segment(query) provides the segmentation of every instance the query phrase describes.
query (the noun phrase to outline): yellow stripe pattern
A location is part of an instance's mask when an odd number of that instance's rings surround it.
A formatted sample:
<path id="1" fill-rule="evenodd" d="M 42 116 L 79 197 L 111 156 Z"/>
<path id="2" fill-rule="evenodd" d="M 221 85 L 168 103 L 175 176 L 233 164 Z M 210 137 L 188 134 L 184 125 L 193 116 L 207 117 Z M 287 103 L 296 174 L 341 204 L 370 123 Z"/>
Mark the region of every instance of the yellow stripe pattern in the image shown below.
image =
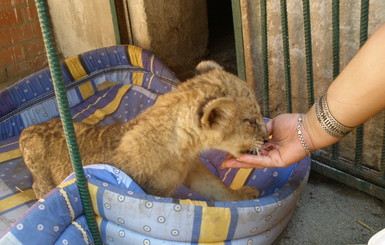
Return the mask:
<path id="1" fill-rule="evenodd" d="M 97 199 L 97 195 L 98 187 L 92 184 L 88 183 L 88 187 L 91 199 L 92 205 L 93 208 L 95 213 L 99 216 L 100 216 L 100 213 L 98 207 Z"/>
<path id="2" fill-rule="evenodd" d="M 248 177 L 253 170 L 254 169 L 251 168 L 247 169 L 239 169 L 239 170 L 233 180 L 230 186 L 231 189 L 235 190 L 241 188 L 245 183 Z"/>
<path id="3" fill-rule="evenodd" d="M 107 81 L 105 81 L 102 83 L 98 85 L 97 84 L 97 89 L 98 91 L 102 91 L 117 85 L 121 85 L 120 84 L 119 82 L 114 82 L 106 80 Z"/>
<path id="4" fill-rule="evenodd" d="M 229 208 L 209 207 L 204 207 L 202 211 L 202 221 L 201 225 L 199 243 L 207 243 L 221 241 L 225 241 L 227 237 L 228 230 L 230 226 L 231 216 L 231 211 Z M 225 244 L 223 243 L 214 243 L 217 244 Z"/>
<path id="5" fill-rule="evenodd" d="M 72 184 L 77 180 L 74 179 L 72 179 L 65 182 L 63 182 L 57 186 L 60 188 L 64 188 Z"/>
<path id="6" fill-rule="evenodd" d="M 92 96 L 95 92 L 91 82 L 89 80 L 88 82 L 81 84 L 78 88 L 80 92 L 83 99 L 84 100 L 85 100 Z"/>
<path id="7" fill-rule="evenodd" d="M 6 152 L 0 154 L 0 163 L 3 162 L 17 158 L 22 156 L 21 151 L 18 149 L 14 149 L 16 150 L 13 150 Z"/>
<path id="8" fill-rule="evenodd" d="M 99 231 L 101 229 L 101 225 L 103 218 L 101 216 L 97 215 L 98 216 L 95 216 L 97 224 L 97 226 L 99 227 Z"/>
<path id="9" fill-rule="evenodd" d="M 93 125 L 98 123 L 99 122 L 104 119 L 105 116 L 110 114 L 114 112 L 118 107 L 123 97 L 132 85 L 123 85 L 118 91 L 118 92 L 114 99 L 107 105 L 103 108 L 97 110 L 91 115 L 87 118 L 85 118 L 82 122 Z"/>
<path id="10" fill-rule="evenodd" d="M 183 205 L 197 206 L 201 206 L 205 207 L 207 206 L 207 202 L 203 201 L 199 201 L 187 199 L 182 199 L 178 202 Z"/>
<path id="11" fill-rule="evenodd" d="M 35 194 L 32 189 L 29 189 L 24 191 L 13 195 L 0 201 L 0 213 L 7 210 L 17 206 L 25 203 L 32 200 L 36 200 Z"/>
<path id="12" fill-rule="evenodd" d="M 137 67 L 144 68 L 142 58 L 142 48 L 137 47 L 135 46 L 129 45 L 128 48 L 128 52 L 130 59 L 132 65 Z"/>
<path id="13" fill-rule="evenodd" d="M 135 85 L 142 86 L 143 84 L 144 77 L 144 73 L 142 72 L 133 72 L 132 75 L 132 83 Z"/>
<path id="14" fill-rule="evenodd" d="M 82 65 L 78 56 L 74 56 L 65 60 L 65 62 L 72 76 L 75 80 L 78 80 L 87 76 L 87 73 Z"/>

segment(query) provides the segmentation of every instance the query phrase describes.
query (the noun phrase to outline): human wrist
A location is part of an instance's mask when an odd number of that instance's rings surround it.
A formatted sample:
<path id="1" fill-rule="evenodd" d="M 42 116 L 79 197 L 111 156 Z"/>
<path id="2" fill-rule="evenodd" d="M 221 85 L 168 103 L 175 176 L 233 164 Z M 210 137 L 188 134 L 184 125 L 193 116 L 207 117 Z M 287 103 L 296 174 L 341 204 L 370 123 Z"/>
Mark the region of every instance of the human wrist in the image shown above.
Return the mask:
<path id="1" fill-rule="evenodd" d="M 304 132 L 302 124 L 303 124 L 303 114 L 300 114 L 297 120 L 297 134 L 301 144 L 306 153 L 310 158 L 311 154 L 311 151 L 308 145 L 304 139 Z"/>
<path id="2" fill-rule="evenodd" d="M 326 94 L 322 96 L 321 96 L 319 100 L 314 104 L 315 111 L 317 119 L 321 127 L 330 135 L 336 138 L 342 138 L 352 130 L 354 129 L 351 127 L 346 126 L 338 121 L 333 115 L 330 110 L 327 100 L 327 96 Z"/>
<path id="3" fill-rule="evenodd" d="M 314 104 L 309 110 L 303 117 L 304 139 L 306 143 L 307 143 L 310 150 L 311 151 L 313 151 L 333 144 L 339 141 L 339 138 L 334 137 L 328 134 L 322 127 L 320 123 L 317 119 L 315 108 Z"/>

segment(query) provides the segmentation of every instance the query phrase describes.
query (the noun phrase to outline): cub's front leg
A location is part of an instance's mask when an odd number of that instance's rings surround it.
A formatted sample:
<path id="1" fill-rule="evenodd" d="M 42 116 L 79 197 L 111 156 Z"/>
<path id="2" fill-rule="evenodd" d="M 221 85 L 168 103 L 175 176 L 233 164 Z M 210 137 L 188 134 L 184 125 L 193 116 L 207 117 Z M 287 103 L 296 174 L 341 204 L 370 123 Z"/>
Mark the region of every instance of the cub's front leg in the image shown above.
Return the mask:
<path id="1" fill-rule="evenodd" d="M 215 201 L 227 201 L 250 200 L 255 199 L 259 197 L 260 193 L 258 189 L 252 187 L 246 186 L 236 190 L 233 190 L 228 187 L 208 170 L 201 162 L 197 160 L 195 164 L 191 168 L 184 182 L 184 185 L 199 194 L 205 197 Z"/>

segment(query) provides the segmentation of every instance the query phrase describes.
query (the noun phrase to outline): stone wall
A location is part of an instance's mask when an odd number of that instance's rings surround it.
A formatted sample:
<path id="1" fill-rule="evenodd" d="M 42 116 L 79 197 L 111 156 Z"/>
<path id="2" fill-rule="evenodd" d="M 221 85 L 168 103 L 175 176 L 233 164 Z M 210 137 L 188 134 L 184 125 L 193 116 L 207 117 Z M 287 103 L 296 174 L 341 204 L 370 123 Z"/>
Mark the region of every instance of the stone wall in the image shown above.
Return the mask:
<path id="1" fill-rule="evenodd" d="M 319 98 L 324 93 L 333 79 L 332 42 L 332 1 L 312 0 L 310 6 L 314 83 L 315 99 Z M 280 1 L 267 1 L 268 59 L 270 99 L 269 97 L 271 117 L 286 111 L 286 104 L 285 97 L 286 91 L 285 84 L 281 20 Z M 290 51 L 293 112 L 305 112 L 307 108 L 307 87 L 303 14 L 302 1 L 298 0 L 287 1 L 288 21 Z M 245 47 L 245 53 L 247 77 L 248 82 L 255 84 L 260 95 L 262 95 L 263 77 L 261 44 L 260 9 L 260 1 L 241 0 L 241 6 Z M 340 0 L 340 66 L 342 70 L 359 49 L 360 6 L 361 0 Z M 385 116 L 381 114 L 369 120 L 365 125 L 364 156 L 365 164 L 375 169 L 380 167 L 384 120 Z M 379 0 L 370 0 L 369 35 L 385 22 L 385 1 Z M 342 141 L 341 148 L 341 155 L 345 158 L 353 160 L 355 149 L 355 131 Z"/>
<path id="2" fill-rule="evenodd" d="M 173 70 L 178 73 L 184 70 L 188 67 L 194 66 L 207 52 L 208 38 L 208 29 L 206 0 L 187 0 L 165 1 L 141 0 L 132 1 L 127 0 L 129 14 L 133 40 L 133 44 L 152 51 Z"/>
<path id="3" fill-rule="evenodd" d="M 112 45 L 116 44 L 115 34 L 111 11 L 109 0 L 100 0 L 96 1 L 90 0 L 84 0 L 80 1 L 72 0 L 60 1 L 52 0 L 48 0 L 48 2 L 50 13 L 54 27 L 57 42 L 59 50 L 64 58 L 71 57 L 90 50 Z"/>

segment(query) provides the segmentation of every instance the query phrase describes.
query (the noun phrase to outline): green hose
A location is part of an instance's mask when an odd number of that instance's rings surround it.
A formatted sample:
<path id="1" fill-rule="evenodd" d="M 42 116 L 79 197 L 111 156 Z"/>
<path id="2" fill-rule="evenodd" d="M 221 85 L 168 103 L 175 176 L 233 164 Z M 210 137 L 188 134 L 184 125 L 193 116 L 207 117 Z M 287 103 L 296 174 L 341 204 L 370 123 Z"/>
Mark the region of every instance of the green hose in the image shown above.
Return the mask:
<path id="1" fill-rule="evenodd" d="M 292 113 L 292 102 L 291 97 L 292 99 L 291 88 L 291 79 L 290 64 L 289 43 L 288 22 L 287 13 L 287 9 L 286 0 L 281 0 L 280 5 L 281 3 L 280 11 L 281 9 L 281 14 L 282 36 L 283 45 L 284 65 L 285 74 L 286 86 L 286 110 L 288 113 Z"/>
<path id="2" fill-rule="evenodd" d="M 340 71 L 340 1 L 338 0 L 333 0 L 332 3 L 332 27 L 333 33 L 332 37 L 333 43 L 333 80 L 339 75 Z M 339 143 L 337 143 L 332 146 L 332 158 L 336 160 L 339 158 Z"/>
<path id="3" fill-rule="evenodd" d="M 385 120 L 384 118 L 383 133 L 382 150 L 381 156 L 381 160 L 380 169 L 382 169 L 383 173 L 383 177 L 381 178 L 385 179 Z"/>
<path id="4" fill-rule="evenodd" d="M 314 103 L 314 80 L 313 73 L 312 52 L 312 47 L 311 28 L 310 7 L 309 0 L 302 0 L 303 4 L 304 26 L 305 42 L 306 56 L 307 77 L 308 99 L 308 107 L 310 108 Z"/>
<path id="5" fill-rule="evenodd" d="M 52 24 L 49 15 L 48 6 L 46 0 L 35 0 L 38 13 L 47 55 L 48 61 L 53 83 L 60 115 L 63 126 L 71 160 L 75 174 L 76 182 L 78 187 L 83 208 L 86 219 L 95 244 L 102 244 L 93 210 L 87 184 L 87 180 L 84 174 L 77 141 L 70 112 L 68 100 L 64 83 L 62 73 L 59 57 L 57 51 Z"/>
<path id="6" fill-rule="evenodd" d="M 262 48 L 263 70 L 263 81 L 264 97 L 263 95 L 264 117 L 268 118 L 270 114 L 269 103 L 269 80 L 268 59 L 268 45 L 267 24 L 267 4 L 266 0 L 261 0 L 260 2 L 261 16 L 261 33 L 262 45 L 261 43 Z"/>

